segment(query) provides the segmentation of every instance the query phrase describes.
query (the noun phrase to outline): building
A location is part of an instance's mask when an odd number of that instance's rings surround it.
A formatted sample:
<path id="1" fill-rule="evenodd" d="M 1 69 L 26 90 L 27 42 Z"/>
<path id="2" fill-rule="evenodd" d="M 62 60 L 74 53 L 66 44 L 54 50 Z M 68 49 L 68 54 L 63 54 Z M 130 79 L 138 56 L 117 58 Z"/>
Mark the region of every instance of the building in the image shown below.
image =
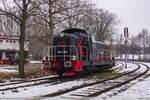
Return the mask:
<path id="1" fill-rule="evenodd" d="M 6 36 L 0 35 L 0 60 L 1 60 L 9 58 L 17 58 L 19 54 L 19 37 L 17 36 Z M 26 53 L 27 55 L 28 49 L 29 41 L 27 40 L 26 39 L 24 48 Z"/>

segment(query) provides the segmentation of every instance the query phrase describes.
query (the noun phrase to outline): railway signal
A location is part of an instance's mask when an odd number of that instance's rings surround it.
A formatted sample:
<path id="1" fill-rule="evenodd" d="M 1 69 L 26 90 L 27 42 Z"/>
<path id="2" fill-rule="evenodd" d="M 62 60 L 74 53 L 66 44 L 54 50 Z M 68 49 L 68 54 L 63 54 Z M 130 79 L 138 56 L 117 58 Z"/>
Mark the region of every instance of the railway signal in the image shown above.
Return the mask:
<path id="1" fill-rule="evenodd" d="M 127 40 L 128 36 L 128 28 L 126 26 L 124 29 L 124 36 Z"/>
<path id="2" fill-rule="evenodd" d="M 125 43 L 125 68 L 127 68 L 127 45 L 128 41 L 127 40 L 129 35 L 128 34 L 128 27 L 125 27 L 124 30 Z"/>

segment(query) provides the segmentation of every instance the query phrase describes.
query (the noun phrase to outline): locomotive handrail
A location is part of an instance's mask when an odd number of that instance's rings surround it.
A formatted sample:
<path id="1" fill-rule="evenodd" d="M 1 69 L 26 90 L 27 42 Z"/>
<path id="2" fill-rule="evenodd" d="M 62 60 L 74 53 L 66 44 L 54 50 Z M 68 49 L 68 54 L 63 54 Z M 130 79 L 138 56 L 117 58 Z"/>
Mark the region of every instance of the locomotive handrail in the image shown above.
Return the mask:
<path id="1" fill-rule="evenodd" d="M 63 45 L 63 46 L 46 46 L 44 49 L 44 56 L 46 56 L 50 59 L 48 60 L 51 60 L 51 58 L 56 59 L 56 57 L 64 57 L 64 58 L 68 56 L 68 57 L 72 58 L 74 56 L 78 57 L 75 59 L 79 59 L 78 51 L 76 47 L 77 46 Z M 87 55 L 80 55 L 80 60 L 83 61 L 83 57 L 87 59 L 85 60 L 85 61 L 89 60 L 86 58 L 88 58 L 88 48 L 85 46 L 81 46 L 81 49 L 85 48 L 86 54 Z M 65 54 L 64 52 L 66 47 L 73 48 L 74 48 L 75 52 L 75 54 L 71 54 L 71 50 L 73 49 L 70 49 L 70 53 L 69 54 Z M 63 48 L 63 55 L 56 55 L 56 48 L 60 48 L 61 47 Z"/>
<path id="2" fill-rule="evenodd" d="M 71 60 L 71 58 L 74 56 L 76 56 L 76 59 L 78 59 L 78 52 L 76 47 L 72 45 L 71 46 L 69 45 L 64 45 L 62 46 L 49 46 L 45 47 L 44 51 L 44 53 L 45 51 L 44 56 L 48 56 L 49 60 L 51 60 L 51 58 L 55 60 L 56 60 L 56 57 L 64 57 L 64 61 L 65 59 L 65 57 L 70 57 L 70 62 Z M 56 55 L 56 49 L 59 48 L 63 48 L 63 55 Z M 70 50 L 69 48 L 69 54 L 66 54 L 65 52 L 65 48 L 67 48 L 67 47 L 71 48 Z M 72 49 L 72 47 L 74 51 L 75 49 L 75 53 L 73 55 L 71 51 L 73 50 Z"/>

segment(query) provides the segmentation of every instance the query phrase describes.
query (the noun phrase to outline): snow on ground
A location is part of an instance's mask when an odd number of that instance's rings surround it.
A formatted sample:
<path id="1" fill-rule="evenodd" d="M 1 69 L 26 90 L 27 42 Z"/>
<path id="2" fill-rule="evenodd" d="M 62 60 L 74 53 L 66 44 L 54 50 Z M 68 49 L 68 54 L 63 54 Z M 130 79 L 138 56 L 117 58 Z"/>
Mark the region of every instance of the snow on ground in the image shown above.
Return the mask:
<path id="1" fill-rule="evenodd" d="M 0 98 L 10 98 L 8 97 L 12 98 L 21 97 L 27 98 L 30 97 L 28 98 L 33 97 L 40 97 L 41 95 L 45 95 L 49 93 L 51 93 L 62 90 L 63 89 L 70 88 L 74 86 L 77 86 L 82 84 L 92 82 L 96 80 L 86 80 L 80 79 L 82 80 L 77 80 L 69 82 L 62 83 L 55 85 L 50 84 L 52 83 L 46 84 L 45 84 L 37 86 L 27 87 L 23 88 L 19 88 L 18 87 L 17 92 L 12 92 L 12 90 L 10 90 L 3 92 L 0 91 Z M 119 66 L 120 66 L 120 64 L 116 65 Z"/>
<path id="2" fill-rule="evenodd" d="M 51 93 L 58 91 L 61 91 L 59 90 L 64 89 L 71 88 L 71 87 L 80 85 L 84 83 L 83 81 L 70 81 L 72 82 L 67 82 L 55 85 L 47 84 L 36 86 L 22 88 L 16 89 L 19 91 L 17 92 L 13 92 L 9 90 L 10 91 L 5 91 L 4 93 L 0 92 L 0 98 L 9 98 L 9 97 L 11 98 L 22 97 L 26 98 L 31 97 L 39 97 L 46 94 Z"/>
<path id="3" fill-rule="evenodd" d="M 58 97 L 55 97 L 53 99 L 56 99 L 59 100 L 59 99 L 81 99 L 82 100 L 82 99 L 89 99 L 90 100 L 90 99 L 93 99 L 93 98 L 84 98 L 79 96 L 79 97 L 73 96 L 71 94 L 74 94 L 74 93 L 80 93 L 81 92 L 82 93 L 83 91 L 85 91 L 89 89 L 89 87 L 86 87 L 79 90 L 73 91 L 63 95 L 63 96 L 60 96 L 60 97 L 58 96 Z M 123 70 L 118 70 L 118 72 L 129 72 L 129 71 L 133 71 L 135 69 L 138 68 L 138 65 L 135 65 L 136 64 L 128 63 L 127 68 L 125 69 L 125 68 Z M 98 97 L 98 98 L 96 97 L 96 98 L 94 98 L 94 99 L 98 99 L 99 100 L 99 99 L 102 99 L 101 95 L 100 97 Z M 101 86 L 103 86 L 103 84 Z M 94 85 L 93 87 L 95 87 Z M 100 98 L 98 99 L 98 98 Z M 119 65 L 118 66 L 119 66 Z M 144 69 L 144 68 L 143 68 Z M 91 88 L 91 87 L 90 87 Z M 85 95 L 86 95 L 86 94 Z M 49 98 L 48 99 L 49 99 Z"/>
<path id="4" fill-rule="evenodd" d="M 134 85 L 126 91 L 122 93 L 118 94 L 118 96 L 125 97 L 129 97 L 144 98 L 148 98 L 148 96 L 150 100 L 150 87 L 149 89 L 150 83 L 150 77 L 149 77 L 147 78 L 146 78 L 139 82 L 135 82 L 137 83 Z M 147 64 L 149 67 L 150 65 L 150 63 L 144 63 Z"/>
<path id="5" fill-rule="evenodd" d="M 85 99 L 90 100 L 143 100 L 147 99 L 145 100 L 150 100 L 150 88 L 148 88 L 150 83 L 150 77 L 149 77 L 145 79 L 141 78 L 139 78 L 139 80 L 132 81 L 130 84 L 123 86 L 117 89 L 115 89 L 109 92 L 107 92 L 103 94 L 96 97 L 88 98 L 79 97 L 75 97 L 70 95 L 71 93 L 66 94 L 62 96 L 58 96 L 53 98 L 47 98 L 43 100 L 46 100 L 52 99 L 55 100 L 64 99 L 64 100 L 68 99 L 72 100 L 70 99 L 75 99 L 79 100 L 80 99 L 87 100 Z M 132 71 L 132 70 L 137 68 L 138 66 L 134 64 L 130 63 L 128 63 L 128 65 L 126 69 L 125 69 L 118 72 L 122 72 L 126 71 L 124 72 Z M 145 66 L 141 65 L 143 66 L 140 71 L 141 72 L 145 71 Z M 82 93 L 82 89 L 76 91 L 80 92 L 81 91 Z M 150 63 L 146 63 L 146 64 L 150 66 Z M 124 91 L 121 91 L 119 90 L 124 89 Z"/>
<path id="6" fill-rule="evenodd" d="M 149 86 L 150 82 L 150 78 L 146 78 L 148 79 L 145 79 L 142 81 L 136 84 L 126 91 L 122 93 L 118 94 L 118 96 L 127 97 L 127 96 L 130 97 L 139 97 L 137 98 L 146 97 L 150 97 L 150 90 Z"/>
<path id="7" fill-rule="evenodd" d="M 9 73 L 14 72 L 12 73 L 17 72 L 18 68 L 19 67 L 15 66 L 3 65 L 4 66 L 0 66 L 0 72 L 11 72 Z"/>
<path id="8" fill-rule="evenodd" d="M 0 72 L 4 72 L 13 73 L 18 72 L 18 66 L 16 65 L 0 65 Z M 42 64 L 42 61 L 30 61 L 31 64 Z"/>
<path id="9" fill-rule="evenodd" d="M 120 73 L 124 72 L 128 72 L 133 70 L 137 68 L 138 68 L 138 66 L 132 63 L 127 63 L 127 67 L 124 66 L 121 71 L 120 69 L 118 70 Z"/>
<path id="10" fill-rule="evenodd" d="M 0 65 L 0 72 L 3 72 L 14 73 L 18 72 L 18 65 Z M 31 64 L 42 64 L 42 61 L 30 61 Z"/>
<path id="11" fill-rule="evenodd" d="M 98 100 L 98 98 L 100 98 L 104 100 L 106 99 L 107 100 L 128 100 L 126 99 L 131 100 L 150 100 L 150 90 L 149 85 L 150 87 L 149 83 L 150 85 L 150 77 L 144 79 L 143 78 L 139 78 L 139 80 L 137 80 L 130 82 L 130 84 L 123 86 L 117 89 L 115 89 L 109 92 L 103 94 L 97 97 L 92 99 L 93 100 Z M 150 66 L 150 63 L 144 63 L 149 66 Z M 145 69 L 143 65 L 143 69 L 142 67 L 141 71 Z M 121 89 L 125 91 L 120 91 Z M 148 73 L 149 75 L 150 73 L 150 72 Z"/>
<path id="12" fill-rule="evenodd" d="M 30 63 L 35 64 L 42 64 L 42 61 L 37 61 L 31 60 Z"/>
<path id="13" fill-rule="evenodd" d="M 136 54 L 127 54 L 126 58 L 127 56 L 127 60 L 128 59 L 134 60 L 132 59 L 137 60 L 139 60 L 139 58 L 142 59 L 150 59 L 150 54 L 144 54 L 146 55 L 140 54 L 142 55 Z M 117 54 L 119 55 L 115 58 L 118 59 L 125 59 L 125 54 Z"/>
<path id="14" fill-rule="evenodd" d="M 148 88 L 150 83 L 150 77 L 144 79 L 139 81 L 139 80 L 134 81 L 129 84 L 129 87 L 128 85 L 124 87 L 124 86 L 117 89 L 114 89 L 113 91 L 105 93 L 97 97 L 92 98 L 88 98 L 88 99 L 95 100 L 127 100 L 125 99 L 131 100 L 140 99 L 140 100 L 144 98 L 149 98 L 145 100 L 149 100 L 150 94 L 150 88 Z M 24 98 L 22 97 L 28 98 L 39 97 L 48 93 L 51 93 L 56 91 L 60 91 L 62 89 L 69 88 L 75 86 L 80 85 L 86 82 L 83 80 L 79 80 L 81 81 L 74 80 L 76 81 L 67 82 L 55 85 L 49 84 L 51 83 L 37 86 L 28 87 L 24 88 L 20 88 L 16 90 L 18 90 L 18 92 L 6 91 L 3 94 L 0 90 L 0 98 L 14 98 L 19 97 Z M 138 67 L 139 66 L 129 63 L 127 69 L 123 69 L 123 73 L 125 71 L 130 71 Z M 55 98 L 47 98 L 49 99 L 47 100 L 52 99 L 56 100 L 57 98 L 60 99 L 67 99 L 60 96 L 59 98 L 59 96 Z M 122 88 L 128 88 L 124 91 L 118 91 Z M 144 63 L 147 64 L 149 67 L 150 65 L 150 63 Z M 144 65 L 142 69 L 141 70 L 141 71 L 145 69 Z M 118 92 L 115 94 L 116 90 Z M 119 66 L 120 66 L 120 64 L 116 65 Z"/>

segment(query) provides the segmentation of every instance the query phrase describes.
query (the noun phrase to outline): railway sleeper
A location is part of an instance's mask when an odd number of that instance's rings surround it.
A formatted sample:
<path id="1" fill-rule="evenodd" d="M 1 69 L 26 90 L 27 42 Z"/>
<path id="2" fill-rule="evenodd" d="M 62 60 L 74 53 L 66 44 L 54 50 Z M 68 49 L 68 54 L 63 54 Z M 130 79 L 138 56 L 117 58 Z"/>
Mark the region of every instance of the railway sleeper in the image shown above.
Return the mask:
<path id="1" fill-rule="evenodd" d="M 81 91 L 90 92 L 96 92 L 102 90 L 100 89 L 92 89 L 90 90 L 83 90 Z"/>
<path id="2" fill-rule="evenodd" d="M 111 84 L 115 83 L 113 84 L 119 84 L 123 82 L 123 80 L 116 81 L 112 80 L 113 81 L 109 81 L 106 83 L 113 83 Z"/>
<path id="3" fill-rule="evenodd" d="M 102 88 L 102 85 L 98 86 L 100 85 L 98 84 L 99 85 L 92 88 L 89 88 L 85 90 L 81 90 L 84 92 L 75 92 L 74 91 L 73 96 L 80 96 L 89 97 L 91 95 L 99 93 L 100 91 L 104 91 L 112 87 L 113 86 L 115 86 L 123 82 L 115 82 L 115 84 L 112 82 L 107 82 L 106 84 L 105 82 L 105 87 Z M 71 93 L 71 95 L 72 95 L 72 94 Z M 86 94 L 88 95 L 85 95 Z"/>
<path id="4" fill-rule="evenodd" d="M 69 94 L 72 96 L 78 96 L 87 97 L 89 95 L 87 94 Z"/>
<path id="5" fill-rule="evenodd" d="M 79 92 L 75 92 L 72 94 L 89 94 L 94 93 L 96 92 L 86 91 L 87 90 Z"/>

